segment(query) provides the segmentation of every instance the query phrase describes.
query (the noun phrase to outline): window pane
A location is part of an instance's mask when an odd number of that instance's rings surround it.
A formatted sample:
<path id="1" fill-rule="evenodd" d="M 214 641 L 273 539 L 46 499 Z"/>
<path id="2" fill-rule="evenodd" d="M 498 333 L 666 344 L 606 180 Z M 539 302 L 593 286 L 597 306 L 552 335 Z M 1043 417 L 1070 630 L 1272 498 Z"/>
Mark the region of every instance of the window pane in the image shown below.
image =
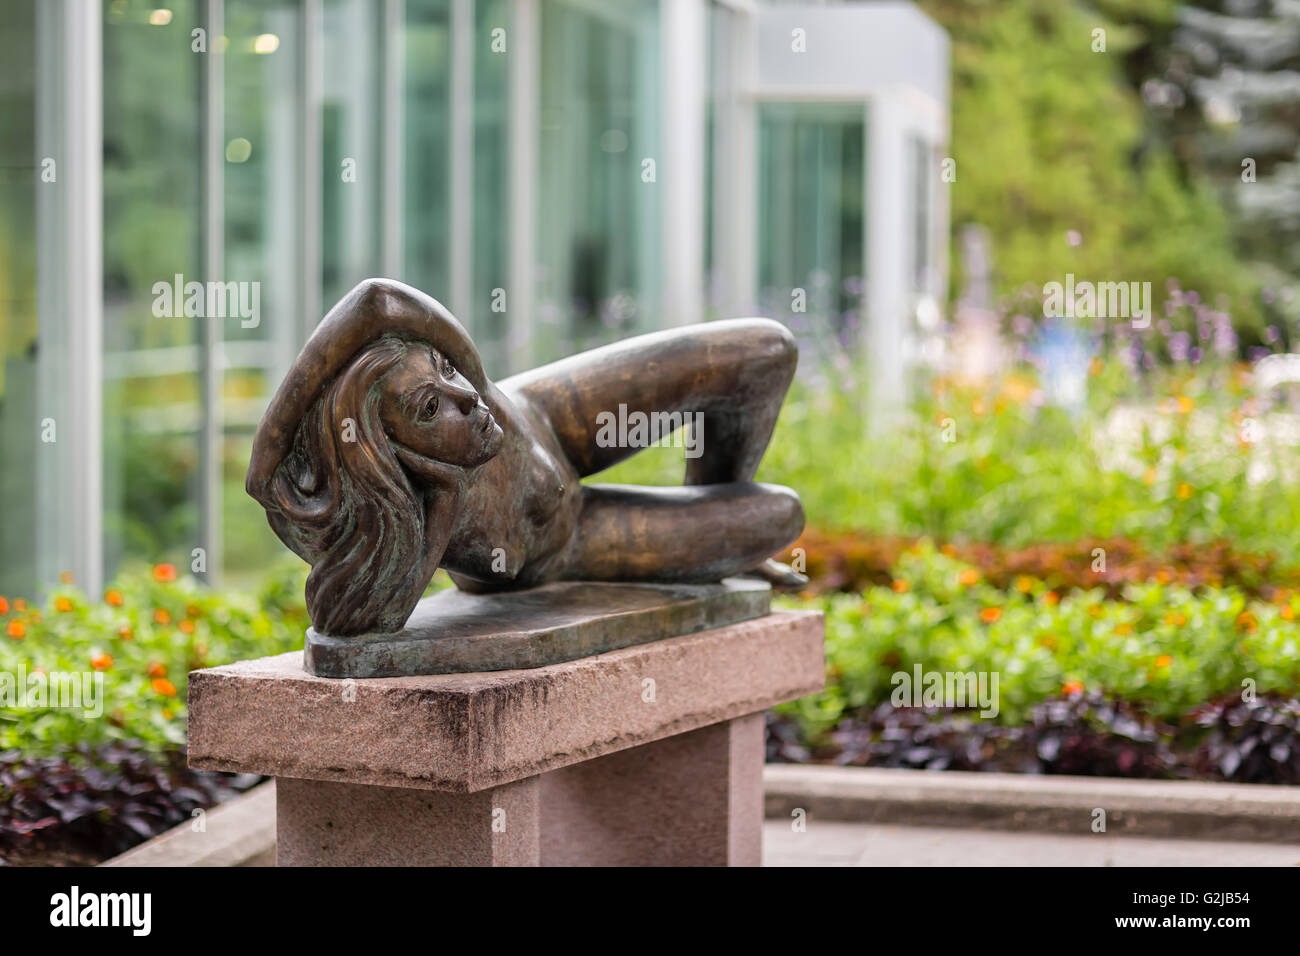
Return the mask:
<path id="1" fill-rule="evenodd" d="M 4 30 L 0 32 L 0 59 L 6 66 L 0 73 L 0 450 L 0 499 L 4 504 L 4 516 L 0 523 L 0 594 L 34 596 L 37 583 L 37 463 L 40 419 L 37 380 L 38 335 L 36 253 L 36 203 L 40 170 L 36 169 L 36 22 L 33 2 L 10 4 Z"/>
<path id="2" fill-rule="evenodd" d="M 508 55 L 492 51 L 492 32 L 500 27 L 508 31 L 509 0 L 476 0 L 473 51 L 474 70 L 473 253 L 472 300 L 476 305 L 470 327 L 490 376 L 502 377 L 509 371 L 506 353 L 507 331 L 507 312 L 492 310 L 497 289 L 506 290 L 509 276 L 509 234 L 511 223 L 509 204 L 509 82 Z"/>
<path id="3" fill-rule="evenodd" d="M 450 179 L 449 150 L 450 43 L 449 34 L 450 0 L 407 0 L 404 39 L 405 72 L 403 121 L 404 125 L 404 250 L 403 273 L 399 278 L 441 300 L 448 297 L 450 289 L 449 264 L 450 221 L 448 185 Z"/>
<path id="4" fill-rule="evenodd" d="M 302 247 L 301 222 L 299 134 L 301 120 L 299 12 L 295 0 L 226 0 L 224 5 L 225 61 L 223 90 L 224 271 L 226 280 L 258 283 L 260 320 L 253 328 L 235 320 L 223 323 L 223 352 L 221 492 L 224 580 L 235 585 L 246 583 L 287 552 L 269 529 L 263 509 L 243 491 L 253 433 L 267 401 L 300 348 L 297 257 Z"/>
<path id="5" fill-rule="evenodd" d="M 864 110 L 857 104 L 831 105 L 772 103 L 761 105 L 759 127 L 759 288 L 764 311 L 813 333 L 848 338 L 856 325 L 863 286 L 864 240 Z"/>
<path id="6" fill-rule="evenodd" d="M 327 0 L 324 9 L 322 136 L 322 255 L 323 303 L 327 309 L 361 279 L 379 274 L 379 230 L 381 157 L 380 152 L 379 55 L 380 0 Z"/>
<path id="7" fill-rule="evenodd" d="M 203 60 L 191 50 L 191 30 L 198 26 L 194 0 L 171 2 L 169 21 L 150 23 L 149 9 L 123 4 L 107 4 L 103 36 L 104 228 L 104 485 L 105 571 L 110 577 L 124 560 L 171 561 L 188 567 L 191 548 L 197 547 L 198 431 L 200 420 L 197 335 L 202 319 L 154 315 L 154 283 L 173 283 L 178 273 L 187 281 L 203 281 L 198 255 L 200 207 L 198 80 Z"/>
<path id="8" fill-rule="evenodd" d="M 596 6 L 556 2 L 542 4 L 539 212 L 539 301 L 535 334 L 538 360 L 550 358 L 658 324 L 659 192 L 644 160 L 658 161 L 659 81 L 658 5 L 644 0 L 621 0 Z"/>

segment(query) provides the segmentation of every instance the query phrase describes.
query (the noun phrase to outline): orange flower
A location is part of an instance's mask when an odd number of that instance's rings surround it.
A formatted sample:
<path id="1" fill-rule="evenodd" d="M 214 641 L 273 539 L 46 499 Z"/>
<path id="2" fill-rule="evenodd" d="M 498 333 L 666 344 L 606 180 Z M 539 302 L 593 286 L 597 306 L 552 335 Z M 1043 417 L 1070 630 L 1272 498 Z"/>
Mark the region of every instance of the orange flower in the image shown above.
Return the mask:
<path id="1" fill-rule="evenodd" d="M 155 564 L 152 570 L 153 577 L 160 582 L 171 582 L 177 580 L 177 570 L 175 566 L 169 563 Z"/>
<path id="2" fill-rule="evenodd" d="M 994 607 L 986 607 L 981 610 L 980 615 L 981 621 L 987 624 L 991 624 L 999 620 L 1002 615 L 1002 608 Z"/>
<path id="3" fill-rule="evenodd" d="M 105 653 L 100 653 L 91 658 L 90 662 L 93 669 L 100 671 L 104 671 L 110 669 L 113 665 L 113 660 L 111 656 Z"/>
<path id="4" fill-rule="evenodd" d="M 69 570 L 65 570 L 60 573 L 59 577 L 60 583 L 66 586 L 72 585 L 74 580 L 72 572 Z"/>
<path id="5" fill-rule="evenodd" d="M 188 604 L 186 608 L 186 615 L 191 618 L 196 618 L 200 617 L 202 613 L 202 609 L 198 606 L 194 604 Z"/>
<path id="6" fill-rule="evenodd" d="M 10 609 L 8 600 L 4 597 L 0 595 L 0 614 L 8 614 Z"/>
<path id="7" fill-rule="evenodd" d="M 949 543 L 944 545 L 940 548 L 940 552 L 946 556 L 951 557 L 955 557 L 956 553 L 956 548 L 953 544 Z"/>
<path id="8" fill-rule="evenodd" d="M 154 615 L 155 622 L 161 625 L 166 625 L 170 624 L 172 619 L 170 614 L 166 609 L 160 608 L 155 610 Z"/>
<path id="9" fill-rule="evenodd" d="M 897 593 L 901 594 L 906 593 L 910 590 L 910 586 L 909 582 L 903 579 L 896 579 L 892 581 L 891 588 Z"/>
<path id="10" fill-rule="evenodd" d="M 1131 624 L 1127 622 L 1122 622 L 1116 626 L 1115 630 L 1116 634 L 1123 635 L 1128 635 L 1133 633 L 1133 628 Z"/>
<path id="11" fill-rule="evenodd" d="M 73 609 L 73 604 L 71 600 L 65 596 L 56 597 L 56 611 L 63 613 L 71 612 Z"/>
<path id="12" fill-rule="evenodd" d="M 1249 611 L 1243 611 L 1238 616 L 1236 620 L 1236 626 L 1241 630 L 1252 633 L 1257 629 L 1258 622 L 1254 614 Z"/>
<path id="13" fill-rule="evenodd" d="M 1057 644 L 1057 640 L 1054 634 L 1046 634 L 1039 637 L 1037 641 L 1040 645 L 1049 649 L 1054 649 Z"/>
<path id="14" fill-rule="evenodd" d="M 1166 654 L 1162 654 L 1157 657 L 1155 661 L 1155 666 L 1159 668 L 1169 667 L 1173 662 L 1172 656 Z"/>
<path id="15" fill-rule="evenodd" d="M 1192 486 L 1186 482 L 1182 482 L 1177 485 L 1175 493 L 1177 498 L 1184 500 L 1189 499 L 1192 495 Z"/>
<path id="16" fill-rule="evenodd" d="M 133 632 L 131 626 L 124 625 L 119 628 L 118 635 L 120 639 L 128 641 L 133 640 Z"/>
<path id="17" fill-rule="evenodd" d="M 979 580 L 979 572 L 973 568 L 967 568 L 961 572 L 958 577 L 958 581 L 962 586 L 969 587 L 975 585 Z"/>
<path id="18" fill-rule="evenodd" d="M 147 676 L 154 678 L 160 678 L 165 677 L 167 672 L 165 664 L 159 661 L 154 661 L 149 666 L 147 670 Z"/>
<path id="19" fill-rule="evenodd" d="M 1033 579 L 1027 576 L 1022 575 L 1017 578 L 1015 584 L 1016 589 L 1022 593 L 1029 593 L 1033 587 Z"/>
<path id="20" fill-rule="evenodd" d="M 1290 604 L 1286 604 L 1281 607 L 1280 613 L 1282 618 L 1289 621 L 1295 619 L 1295 612 Z"/>
<path id="21" fill-rule="evenodd" d="M 27 603 L 24 599 L 18 598 L 13 603 L 13 609 L 17 612 L 24 612 L 27 608 Z"/>
<path id="22" fill-rule="evenodd" d="M 105 592 L 104 600 L 108 604 L 117 607 L 123 606 L 124 602 L 124 597 L 121 591 L 114 589 L 110 589 Z"/>
<path id="23" fill-rule="evenodd" d="M 192 634 L 195 632 L 195 627 L 194 622 L 188 619 L 185 619 L 179 622 L 178 627 L 183 633 Z"/>
<path id="24" fill-rule="evenodd" d="M 168 680 L 164 678 L 156 678 L 151 681 L 151 686 L 154 691 L 161 695 L 171 697 L 176 696 L 177 691 L 174 685 Z"/>
<path id="25" fill-rule="evenodd" d="M 16 619 L 9 622 L 7 628 L 7 636 L 15 640 L 22 640 L 26 635 L 26 626 L 25 622 Z"/>
<path id="26" fill-rule="evenodd" d="M 1060 599 L 1058 594 L 1054 591 L 1049 591 L 1044 594 L 1043 599 L 1044 603 L 1050 606 L 1054 606 L 1058 604 Z"/>
<path id="27" fill-rule="evenodd" d="M 174 715 L 173 711 L 169 708 L 162 708 L 162 714 L 164 718 L 169 720 L 173 719 Z"/>
<path id="28" fill-rule="evenodd" d="M 1084 692 L 1084 686 L 1082 682 L 1077 680 L 1073 680 L 1065 683 L 1062 687 L 1062 692 L 1067 695 L 1080 694 Z"/>
<path id="29" fill-rule="evenodd" d="M 1178 411 L 1183 414 L 1188 414 L 1195 409 L 1196 405 L 1194 400 L 1188 396 L 1183 395 L 1178 397 L 1176 402 Z"/>
<path id="30" fill-rule="evenodd" d="M 1181 627 L 1186 624 L 1187 620 L 1185 615 L 1180 612 L 1169 612 L 1163 619 L 1166 625 Z"/>

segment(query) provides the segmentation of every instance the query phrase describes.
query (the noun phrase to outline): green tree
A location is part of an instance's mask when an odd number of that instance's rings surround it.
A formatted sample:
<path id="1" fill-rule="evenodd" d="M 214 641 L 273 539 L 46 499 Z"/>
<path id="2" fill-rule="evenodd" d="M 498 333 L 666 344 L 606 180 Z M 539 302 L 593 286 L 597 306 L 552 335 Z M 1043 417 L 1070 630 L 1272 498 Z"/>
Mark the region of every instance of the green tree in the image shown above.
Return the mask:
<path id="1" fill-rule="evenodd" d="M 1224 301 L 1239 325 L 1260 324 L 1253 277 L 1234 252 L 1230 221 L 1206 179 L 1180 165 L 1167 147 L 1151 144 L 1142 99 L 1128 76 L 1128 55 L 1149 42 L 1152 32 L 1168 26 L 1176 9 L 1169 0 L 1151 0 L 1140 7 L 1118 0 L 1107 5 L 1107 15 L 1072 0 L 922 0 L 923 9 L 950 32 L 953 52 L 952 156 L 957 160 L 957 179 L 950 192 L 953 226 L 980 222 L 993 234 L 997 290 L 1006 293 L 1062 279 L 1066 273 L 1094 281 L 1150 281 L 1158 307 L 1167 278 L 1211 301 Z M 959 256 L 953 254 L 953 290 L 961 288 Z"/>

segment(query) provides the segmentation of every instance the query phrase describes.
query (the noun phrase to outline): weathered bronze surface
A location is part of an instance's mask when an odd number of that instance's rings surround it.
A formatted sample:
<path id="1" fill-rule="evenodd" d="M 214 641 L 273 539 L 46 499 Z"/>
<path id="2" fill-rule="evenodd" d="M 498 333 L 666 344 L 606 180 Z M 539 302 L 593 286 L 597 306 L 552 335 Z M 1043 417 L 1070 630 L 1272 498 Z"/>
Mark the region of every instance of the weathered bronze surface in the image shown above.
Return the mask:
<path id="1" fill-rule="evenodd" d="M 303 664 L 314 676 L 366 678 L 427 674 L 467 673 L 540 667 L 764 616 L 770 612 L 770 585 L 753 579 L 732 578 L 720 584 L 699 585 L 584 582 L 557 582 L 520 592 L 476 594 L 451 589 L 420 600 L 404 628 L 395 634 L 345 637 L 322 635 L 308 630 Z"/>
<path id="2" fill-rule="evenodd" d="M 768 558 L 797 538 L 804 524 L 800 500 L 791 489 L 752 481 L 795 369 L 797 350 L 789 331 L 765 318 L 718 321 L 630 338 L 494 383 L 488 379 L 469 335 L 441 304 L 413 288 L 391 280 L 366 280 L 340 301 L 318 326 L 272 400 L 256 434 L 246 485 L 282 541 L 312 565 L 305 596 L 316 633 L 337 638 L 401 631 L 438 566 L 448 569 L 460 590 L 478 593 L 532 588 L 555 581 L 707 583 L 749 571 L 778 585 L 797 585 L 802 578 Z M 669 488 L 580 484 L 581 480 L 639 451 L 635 441 L 609 441 L 611 416 L 629 419 L 639 415 L 681 415 L 694 422 L 695 457 L 687 456 L 685 486 Z"/>

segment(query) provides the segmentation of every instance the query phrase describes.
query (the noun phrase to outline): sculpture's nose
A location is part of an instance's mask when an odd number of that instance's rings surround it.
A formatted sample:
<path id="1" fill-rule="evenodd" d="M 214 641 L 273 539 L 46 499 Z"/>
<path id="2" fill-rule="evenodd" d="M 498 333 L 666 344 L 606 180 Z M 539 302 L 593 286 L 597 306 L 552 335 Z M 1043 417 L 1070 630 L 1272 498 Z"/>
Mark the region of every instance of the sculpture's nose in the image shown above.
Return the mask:
<path id="1" fill-rule="evenodd" d="M 464 415 L 469 415 L 480 402 L 479 396 L 476 390 L 471 386 L 453 383 L 450 392 L 450 397 Z"/>

